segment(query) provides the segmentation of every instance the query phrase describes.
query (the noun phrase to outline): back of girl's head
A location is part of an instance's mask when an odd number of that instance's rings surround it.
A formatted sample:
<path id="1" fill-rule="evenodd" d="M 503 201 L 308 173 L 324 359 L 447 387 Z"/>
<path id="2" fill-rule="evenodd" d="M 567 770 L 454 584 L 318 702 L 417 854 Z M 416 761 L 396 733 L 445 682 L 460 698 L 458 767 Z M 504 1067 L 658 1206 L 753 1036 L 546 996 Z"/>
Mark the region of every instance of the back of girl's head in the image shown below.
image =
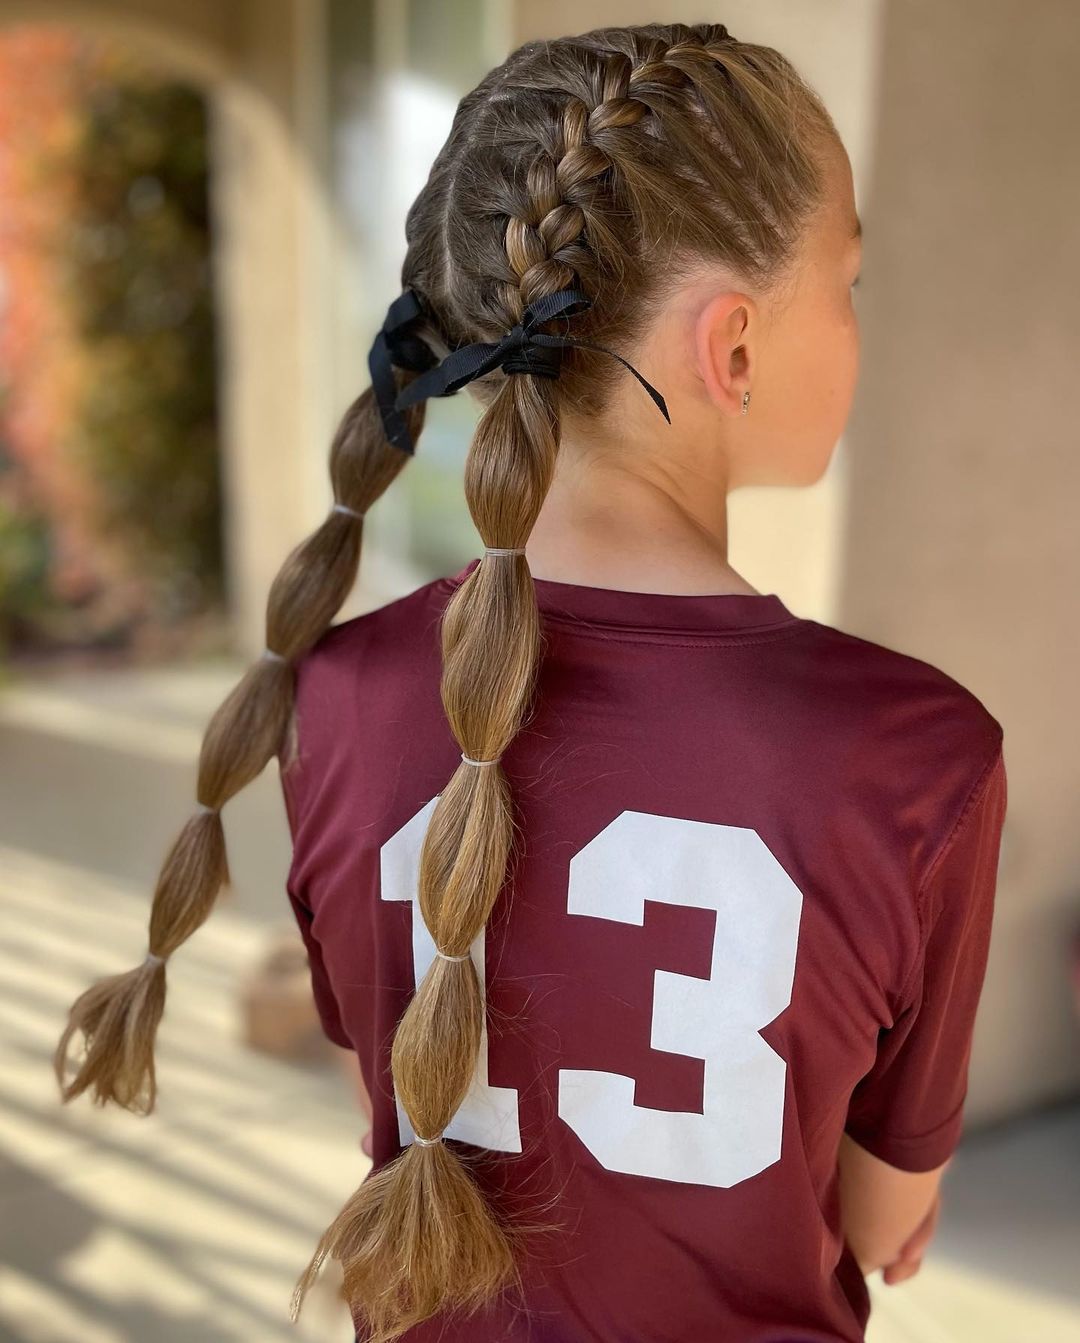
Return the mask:
<path id="1" fill-rule="evenodd" d="M 572 319 L 574 336 L 625 351 L 641 336 L 675 278 L 713 263 L 765 289 L 785 276 L 824 190 L 820 151 L 836 134 L 825 108 L 779 52 L 732 39 L 722 25 L 620 27 L 521 46 L 460 102 L 450 135 L 407 219 L 403 284 L 422 296 L 426 315 L 414 329 L 436 354 L 477 341 L 498 341 L 536 299 L 571 288 L 583 291 L 592 305 Z M 512 795 L 499 759 L 526 720 L 542 647 L 534 588 L 523 553 L 486 554 L 447 605 L 442 625 L 442 702 L 463 756 L 433 810 L 421 857 L 418 908 L 440 950 L 397 1026 L 390 1059 L 394 1089 L 420 1139 L 361 1183 L 324 1235 L 296 1288 L 294 1312 L 327 1254 L 341 1261 L 347 1297 L 373 1343 L 385 1343 L 441 1309 L 476 1309 L 512 1282 L 525 1243 L 483 1193 L 460 1150 L 439 1139 L 472 1084 L 485 1008 L 469 952 L 506 880 L 514 831 Z M 149 955 L 136 969 L 94 983 L 74 1004 L 54 1061 L 65 1101 L 83 1092 L 145 1113 L 155 1105 L 154 1038 L 165 1005 L 165 960 L 206 918 L 228 873 L 220 809 L 274 757 L 288 757 L 295 664 L 324 633 L 356 580 L 365 514 L 410 458 L 389 440 L 371 388 L 346 410 L 330 451 L 335 506 L 320 527 L 288 557 L 268 597 L 267 647 L 211 720 L 200 756 L 198 803 L 163 865 L 151 911 Z M 464 468 L 467 504 L 486 549 L 523 549 L 552 480 L 564 405 L 579 415 L 601 415 L 621 366 L 597 350 L 563 349 L 558 377 L 493 371 L 472 384 L 484 406 Z M 84 1036 L 85 1054 L 69 1080 L 66 1056 L 76 1031 Z M 404 412 L 412 440 L 423 427 L 423 405 Z M 403 388 L 419 370 L 398 364 L 393 375 Z"/>

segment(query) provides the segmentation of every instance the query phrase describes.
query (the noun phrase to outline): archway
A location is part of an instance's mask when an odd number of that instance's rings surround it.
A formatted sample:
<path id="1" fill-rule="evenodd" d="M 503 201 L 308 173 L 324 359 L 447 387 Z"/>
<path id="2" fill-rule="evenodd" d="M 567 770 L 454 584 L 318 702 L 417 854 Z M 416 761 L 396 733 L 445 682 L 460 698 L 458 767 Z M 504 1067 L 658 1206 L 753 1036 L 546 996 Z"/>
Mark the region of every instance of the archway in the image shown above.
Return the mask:
<path id="1" fill-rule="evenodd" d="M 317 75 L 324 61 L 321 5 L 282 0 L 226 6 L 193 0 L 0 0 L 0 25 L 57 23 L 91 33 L 118 36 L 138 47 L 148 60 L 204 89 L 209 102 L 213 164 L 211 189 L 215 232 L 214 280 L 219 317 L 221 411 L 228 603 L 239 647 L 250 653 L 263 645 L 262 620 L 268 586 L 287 549 L 305 533 L 327 500 L 323 454 L 312 448 L 329 442 L 334 407 L 330 377 L 331 207 L 326 186 L 324 107 Z"/>

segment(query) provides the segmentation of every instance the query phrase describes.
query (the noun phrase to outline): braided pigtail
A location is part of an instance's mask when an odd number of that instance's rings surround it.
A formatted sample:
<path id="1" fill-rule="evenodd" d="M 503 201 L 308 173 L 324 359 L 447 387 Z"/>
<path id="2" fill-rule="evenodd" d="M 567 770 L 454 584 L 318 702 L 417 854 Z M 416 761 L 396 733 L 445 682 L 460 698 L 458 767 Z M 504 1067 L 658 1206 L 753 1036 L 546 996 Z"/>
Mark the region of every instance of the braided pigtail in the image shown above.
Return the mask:
<path id="1" fill-rule="evenodd" d="M 324 1234 L 294 1293 L 293 1318 L 327 1254 L 341 1260 L 345 1295 L 371 1328 L 370 1343 L 384 1343 L 443 1308 L 476 1309 L 514 1277 L 514 1256 L 506 1231 L 493 1216 L 459 1154 L 439 1139 L 464 1099 L 476 1070 L 485 1005 L 469 948 L 486 923 L 505 876 L 513 833 L 511 798 L 499 757 L 513 738 L 527 712 L 540 645 L 535 593 L 523 556 L 490 554 L 456 593 L 444 614 L 442 695 L 449 721 L 464 755 L 482 764 L 461 763 L 438 798 L 426 835 L 420 861 L 419 910 L 439 950 L 397 1026 L 392 1049 L 393 1084 L 418 1139 L 362 1183 Z M 523 547 L 550 481 L 557 444 L 557 417 L 549 385 L 533 386 L 533 379 L 511 378 L 482 417 L 469 454 L 466 494 L 482 535 L 493 547 Z"/>
<path id="2" fill-rule="evenodd" d="M 196 811 L 187 821 L 169 851 L 157 881 L 150 914 L 148 955 L 136 968 L 96 981 L 74 1003 L 54 1055 L 54 1068 L 64 1102 L 88 1090 L 99 1105 L 112 1101 L 139 1114 L 152 1112 L 156 1099 L 154 1045 L 166 998 L 165 961 L 207 918 L 229 873 L 220 810 L 282 750 L 291 716 L 294 684 L 293 663 L 321 637 L 355 583 L 360 554 L 363 518 L 409 458 L 387 442 L 371 388 L 350 405 L 335 435 L 330 453 L 330 472 L 336 501 L 325 521 L 290 554 L 271 586 L 266 617 L 267 647 L 216 711 L 205 733 L 198 766 Z M 70 1043 L 78 1031 L 85 1041 L 84 1055 L 70 1080 L 66 1076 Z M 409 412 L 414 433 L 423 425 L 423 409 Z"/>

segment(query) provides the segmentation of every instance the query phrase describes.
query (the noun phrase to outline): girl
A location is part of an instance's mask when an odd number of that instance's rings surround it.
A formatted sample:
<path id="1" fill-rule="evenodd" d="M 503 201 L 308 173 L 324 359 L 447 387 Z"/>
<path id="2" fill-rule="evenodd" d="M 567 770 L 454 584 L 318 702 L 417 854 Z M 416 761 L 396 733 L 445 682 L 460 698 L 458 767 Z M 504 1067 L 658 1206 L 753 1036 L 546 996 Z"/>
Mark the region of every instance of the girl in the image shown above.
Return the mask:
<path id="1" fill-rule="evenodd" d="M 297 1285 L 297 1307 L 326 1255 L 337 1258 L 362 1339 L 787 1343 L 864 1338 L 868 1271 L 911 1273 L 935 1223 L 940 1175 L 960 1137 L 973 1023 L 986 963 L 1005 789 L 1001 727 L 974 695 L 932 665 L 791 613 L 778 594 L 757 592 L 728 562 L 726 495 L 742 484 L 808 484 L 820 478 L 847 417 L 857 369 L 857 328 L 851 298 L 861 256 L 849 163 L 826 109 L 781 55 L 704 23 L 613 29 L 523 46 L 461 101 L 449 138 L 408 217 L 404 286 L 371 350 L 372 386 L 348 409 L 330 451 L 336 503 L 325 522 L 287 561 L 269 596 L 266 649 L 210 723 L 200 761 L 197 808 L 167 859 L 154 899 L 145 964 L 91 987 L 78 1001 L 56 1055 L 62 1090 L 145 1110 L 154 1104 L 153 1036 L 164 1005 L 166 959 L 207 917 L 226 873 L 221 807 L 279 754 L 295 850 L 289 885 L 326 1034 L 357 1053 L 374 1102 L 373 1172 L 348 1199 Z M 466 464 L 465 493 L 485 550 L 462 570 L 327 631 L 356 576 L 364 516 L 413 454 L 427 399 L 469 386 L 484 406 Z M 63 1062 L 75 1029 L 88 1047 L 70 1081 Z"/>

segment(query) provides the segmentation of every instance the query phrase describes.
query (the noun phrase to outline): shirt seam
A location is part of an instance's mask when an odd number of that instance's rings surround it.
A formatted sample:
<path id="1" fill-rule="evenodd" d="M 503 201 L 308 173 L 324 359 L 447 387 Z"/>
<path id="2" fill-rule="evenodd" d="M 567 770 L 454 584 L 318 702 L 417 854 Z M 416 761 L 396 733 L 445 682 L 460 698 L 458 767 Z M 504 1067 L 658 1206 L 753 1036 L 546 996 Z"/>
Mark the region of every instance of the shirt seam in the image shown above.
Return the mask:
<path id="1" fill-rule="evenodd" d="M 771 642 L 805 631 L 814 623 L 794 614 L 779 621 L 755 627 L 693 631 L 673 627 L 669 632 L 657 627 L 611 624 L 600 621 L 593 622 L 540 607 L 540 620 L 589 639 L 606 642 L 674 647 L 746 646 Z M 459 585 L 447 576 L 436 581 L 453 592 Z"/>
<path id="2" fill-rule="evenodd" d="M 952 825 L 940 844 L 916 890 L 915 898 L 918 928 L 918 943 L 911 967 L 897 996 L 899 1006 L 898 1015 L 912 1006 L 909 995 L 924 960 L 928 935 L 926 901 L 927 891 L 940 866 L 957 841 L 964 826 L 982 799 L 1003 753 L 1003 734 L 999 732 L 995 749 L 974 780 Z"/>
<path id="3" fill-rule="evenodd" d="M 755 635 L 720 632 L 693 637 L 673 632 L 670 637 L 647 633 L 635 633 L 632 629 L 614 627 L 600 628 L 552 616 L 547 612 L 542 612 L 542 618 L 582 637 L 602 642 L 684 648 L 721 647 L 737 647 L 768 643 L 789 637 L 799 632 L 799 622 Z"/>

